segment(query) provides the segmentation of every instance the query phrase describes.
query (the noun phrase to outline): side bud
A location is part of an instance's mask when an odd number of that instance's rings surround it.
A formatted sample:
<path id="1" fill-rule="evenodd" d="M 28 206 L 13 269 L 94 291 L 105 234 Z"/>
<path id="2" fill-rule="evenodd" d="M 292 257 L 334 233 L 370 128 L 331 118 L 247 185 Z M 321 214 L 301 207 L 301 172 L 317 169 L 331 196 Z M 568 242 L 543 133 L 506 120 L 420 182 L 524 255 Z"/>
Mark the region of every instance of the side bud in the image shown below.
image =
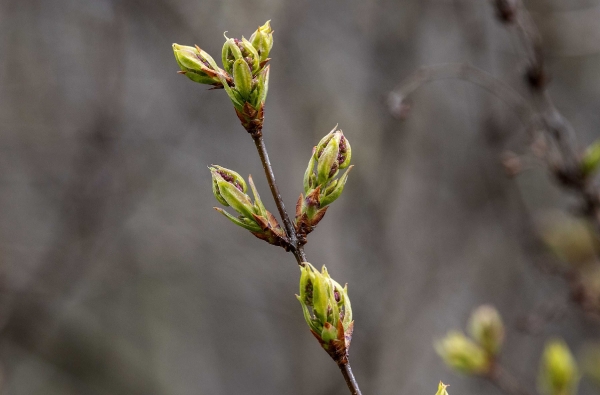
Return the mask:
<path id="1" fill-rule="evenodd" d="M 544 394 L 551 395 L 570 395 L 575 394 L 579 379 L 578 369 L 574 359 L 568 347 L 562 340 L 554 339 L 547 343 L 541 360 L 539 378 L 539 385 L 540 389 Z"/>
<path id="2" fill-rule="evenodd" d="M 271 244 L 283 247 L 288 250 L 289 244 L 284 232 L 274 216 L 266 210 L 262 202 L 251 177 L 249 177 L 249 184 L 254 196 L 254 201 L 246 194 L 247 188 L 246 184 L 242 177 L 236 172 L 219 166 L 213 165 L 210 169 L 212 177 L 212 187 L 214 196 L 219 202 L 225 206 L 230 206 L 240 215 L 235 217 L 219 207 L 215 209 L 237 225 L 252 232 L 255 236 Z"/>
<path id="3" fill-rule="evenodd" d="M 501 346 L 504 339 L 504 328 L 501 317 L 494 307 L 487 305 L 483 305 L 474 310 L 469 321 L 469 333 L 488 354 L 492 355 L 496 355 L 500 349 Z"/>
<path id="4" fill-rule="evenodd" d="M 461 332 L 454 331 L 448 333 L 446 337 L 435 343 L 435 349 L 438 354 L 442 358 L 446 365 L 452 369 L 465 374 L 483 374 L 487 373 L 490 367 L 490 362 L 486 353 L 481 347 L 468 338 Z"/>
<path id="5" fill-rule="evenodd" d="M 312 333 L 329 355 L 339 364 L 347 363 L 348 355 L 354 324 L 350 302 L 347 292 L 347 285 L 343 288 L 329 276 L 327 270 L 324 265 L 321 272 L 305 261 L 301 267 L 300 288 L 300 293 L 297 297 L 301 304 L 305 319 Z"/>
<path id="6" fill-rule="evenodd" d="M 341 130 L 337 130 L 337 126 L 324 137 L 313 150 L 304 176 L 303 183 L 305 198 L 302 194 L 298 201 L 296 209 L 296 230 L 301 243 L 306 243 L 306 237 L 316 226 L 323 217 L 329 205 L 335 201 L 342 193 L 348 178 L 349 173 L 352 167 L 350 163 L 351 157 L 351 150 L 349 142 Z M 347 169 L 341 177 L 336 179 L 340 169 Z"/>
<path id="7" fill-rule="evenodd" d="M 172 46 L 176 60 L 181 70 L 179 73 L 185 75 L 190 79 L 195 82 L 212 85 L 219 88 L 223 87 L 223 82 L 227 77 L 222 69 L 219 68 L 214 60 L 209 54 L 197 47 L 185 46 L 179 45 L 174 43 Z"/>
<path id="8" fill-rule="evenodd" d="M 257 51 L 259 55 L 261 63 L 268 60 L 268 56 L 273 45 L 273 31 L 270 25 L 270 20 L 261 26 L 251 35 L 250 40 L 252 45 Z"/>

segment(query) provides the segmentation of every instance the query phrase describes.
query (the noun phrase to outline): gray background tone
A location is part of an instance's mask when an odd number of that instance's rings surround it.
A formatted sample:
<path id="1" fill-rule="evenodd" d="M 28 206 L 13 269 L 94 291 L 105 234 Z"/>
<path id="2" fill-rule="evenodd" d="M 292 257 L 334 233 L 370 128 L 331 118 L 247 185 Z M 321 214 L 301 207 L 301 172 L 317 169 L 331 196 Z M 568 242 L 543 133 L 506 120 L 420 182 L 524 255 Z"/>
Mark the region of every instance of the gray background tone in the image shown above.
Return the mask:
<path id="1" fill-rule="evenodd" d="M 454 375 L 446 369 L 432 350 L 432 341 L 450 329 L 463 327 L 471 309 L 482 303 L 496 304 L 510 328 L 503 361 L 532 388 L 539 357 L 546 335 L 562 335 L 575 351 L 599 332 L 573 307 L 563 320 L 546 326 L 539 337 L 515 330 L 518 319 L 551 301 L 564 304 L 568 294 L 564 283 L 535 267 L 547 258 L 533 232 L 532 220 L 543 210 L 564 206 L 564 197 L 552 185 L 542 167 L 513 180 L 506 178 L 498 156 L 508 147 L 525 153 L 524 128 L 515 115 L 493 95 L 460 81 L 435 82 L 413 96 L 413 110 L 405 122 L 392 118 L 385 107 L 386 94 L 419 65 L 468 61 L 520 87 L 524 65 L 515 38 L 495 21 L 487 0 L 282 1 L 278 0 L 0 0 L 0 394 L 15 395 L 84 394 L 88 395 L 281 394 L 345 394 L 347 389 L 335 365 L 310 335 L 295 296 L 299 272 L 292 256 L 253 237 L 215 212 L 207 166 L 213 162 L 253 176 L 268 208 L 275 212 L 252 141 L 241 128 L 225 93 L 209 91 L 177 74 L 170 43 L 197 44 L 219 59 L 224 30 L 231 37 L 247 36 L 268 18 L 276 32 L 265 126 L 266 141 L 286 205 L 293 209 L 312 146 L 338 122 L 352 143 L 354 168 L 344 193 L 309 239 L 307 254 L 313 265 L 326 264 L 339 283 L 348 282 L 356 323 L 351 355 L 354 371 L 365 394 L 434 394 L 438 380 L 451 384 L 451 395 L 500 393 L 486 382 Z M 600 2 L 589 0 L 529 2 L 545 36 L 553 82 L 550 92 L 585 144 L 597 137 L 600 114 Z M 583 382 L 580 394 L 592 394 L 592 386 Z"/>

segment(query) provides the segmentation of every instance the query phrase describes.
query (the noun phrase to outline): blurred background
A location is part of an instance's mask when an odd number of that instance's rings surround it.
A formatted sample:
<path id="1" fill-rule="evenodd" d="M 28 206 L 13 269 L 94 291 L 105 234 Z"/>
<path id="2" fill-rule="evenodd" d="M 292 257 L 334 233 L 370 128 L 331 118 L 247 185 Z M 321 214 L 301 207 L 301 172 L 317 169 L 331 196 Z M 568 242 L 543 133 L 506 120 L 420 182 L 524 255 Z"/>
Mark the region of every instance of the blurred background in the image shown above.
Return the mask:
<path id="1" fill-rule="evenodd" d="M 347 388 L 337 368 L 309 333 L 296 298 L 299 272 L 292 256 L 255 238 L 216 213 L 207 165 L 215 163 L 253 176 L 269 210 L 276 212 L 253 143 L 241 126 L 224 91 L 209 91 L 179 75 L 170 44 L 197 44 L 219 60 L 224 30 L 231 37 L 248 36 L 269 18 L 275 31 L 264 134 L 279 185 L 288 208 L 293 208 L 302 187 L 302 178 L 312 148 L 337 122 L 352 144 L 354 169 L 344 192 L 309 239 L 307 255 L 315 267 L 326 263 L 335 280 L 348 285 L 356 322 L 350 360 L 364 394 L 433 394 L 439 379 L 451 385 L 450 394 L 501 393 L 488 382 L 452 374 L 435 353 L 431 343 L 451 329 L 464 327 L 471 309 L 486 302 L 497 306 L 509 329 L 502 361 L 528 388 L 535 389 L 539 355 L 548 336 L 562 336 L 574 352 L 600 336 L 599 327 L 570 302 L 567 282 L 543 269 L 553 258 L 539 241 L 538 218 L 569 207 L 572 201 L 552 184 L 544 167 L 535 165 L 515 179 L 507 177 L 500 158 L 506 149 L 527 153 L 525 126 L 507 106 L 490 93 L 462 81 L 448 80 L 429 84 L 412 96 L 412 109 L 404 121 L 393 117 L 386 106 L 387 93 L 419 66 L 445 62 L 469 62 L 522 89 L 523 57 L 515 36 L 496 21 L 490 2 L 477 0 L 153 0 L 0 0 L 0 393 L 4 395 L 102 394 L 346 394 Z M 561 112 L 572 122 L 583 146 L 598 137 L 600 120 L 600 0 L 537 0 L 527 2 L 544 36 L 552 82 L 550 92 Z M 591 394 L 594 388 L 584 379 L 579 394 Z M 522 322 L 542 322 L 531 331 Z"/>

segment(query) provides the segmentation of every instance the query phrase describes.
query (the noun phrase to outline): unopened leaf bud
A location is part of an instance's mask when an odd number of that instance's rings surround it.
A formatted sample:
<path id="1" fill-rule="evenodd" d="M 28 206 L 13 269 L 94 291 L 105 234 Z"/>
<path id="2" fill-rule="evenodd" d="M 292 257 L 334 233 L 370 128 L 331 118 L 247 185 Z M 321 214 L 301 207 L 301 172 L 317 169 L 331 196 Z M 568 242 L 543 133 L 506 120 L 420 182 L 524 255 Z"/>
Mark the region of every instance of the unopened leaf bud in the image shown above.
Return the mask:
<path id="1" fill-rule="evenodd" d="M 223 71 L 216 64 L 210 55 L 197 47 L 179 45 L 174 43 L 172 46 L 176 60 L 181 70 L 180 73 L 185 75 L 193 81 L 204 84 L 208 84 L 216 86 L 222 86 L 223 77 Z"/>
<path id="2" fill-rule="evenodd" d="M 232 170 L 228 169 L 222 167 L 217 165 L 213 165 L 212 167 L 208 167 L 213 175 L 212 180 L 212 185 L 213 193 L 216 199 L 222 204 L 226 206 L 229 206 L 221 194 L 219 190 L 218 182 L 220 178 L 232 184 L 238 189 L 242 192 L 245 193 L 247 189 L 247 185 L 243 178 L 236 172 Z M 219 178 L 215 176 L 215 173 L 221 177 Z"/>
<path id="3" fill-rule="evenodd" d="M 440 340 L 435 343 L 435 349 L 448 367 L 462 373 L 469 374 L 484 374 L 489 370 L 490 364 L 489 358 L 483 348 L 478 345 L 460 332 L 452 331 L 447 334 L 446 337 Z"/>
<path id="4" fill-rule="evenodd" d="M 447 385 L 443 384 L 440 380 L 438 387 L 438 391 L 437 389 L 436 395 L 448 395 L 448 393 L 446 389 L 449 385 Z"/>
<path id="5" fill-rule="evenodd" d="M 575 361 L 568 347 L 565 342 L 559 339 L 553 339 L 546 344 L 540 365 L 539 382 L 540 390 L 547 395 L 570 395 L 575 394 L 579 379 L 579 372 Z"/>
<path id="6" fill-rule="evenodd" d="M 581 170 L 584 176 L 588 176 L 596 172 L 600 164 L 600 141 L 599 139 L 587 148 L 581 160 Z"/>
<path id="7" fill-rule="evenodd" d="M 329 141 L 319 156 L 317 164 L 317 184 L 324 185 L 331 178 L 333 177 L 339 168 L 338 160 L 340 136 L 335 134 Z"/>
<path id="8" fill-rule="evenodd" d="M 253 46 L 257 51 L 259 55 L 261 63 L 267 60 L 268 56 L 273 45 L 273 31 L 270 25 L 270 20 L 261 26 L 251 35 L 250 40 Z"/>
<path id="9" fill-rule="evenodd" d="M 234 181 L 230 181 L 221 174 L 223 173 L 227 176 L 235 173 L 239 178 L 239 174 L 227 169 L 227 173 L 214 167 L 210 168 L 213 180 L 213 192 L 218 201 L 222 203 L 226 206 L 230 206 L 240 214 L 247 218 L 252 218 L 253 210 L 253 205 L 251 200 L 248 195 L 245 194 L 246 187 L 244 182 L 243 186 Z"/>
<path id="10" fill-rule="evenodd" d="M 228 38 L 225 42 L 222 49 L 222 59 L 223 67 L 229 74 L 233 74 L 233 65 L 235 61 L 239 59 L 243 59 L 241 50 L 233 38 Z"/>
<path id="11" fill-rule="evenodd" d="M 347 356 L 353 329 L 352 311 L 347 292 L 347 287 L 342 288 L 339 284 L 330 277 L 324 265 L 321 273 L 308 262 L 304 262 L 301 267 L 300 288 L 300 293 L 297 297 L 302 306 L 305 319 L 312 333 L 319 341 L 322 346 L 336 362 L 341 363 L 347 360 Z"/>
<path id="12" fill-rule="evenodd" d="M 253 83 L 250 69 L 246 62 L 242 59 L 239 59 L 234 62 L 233 69 L 233 77 L 236 90 L 244 101 L 248 101 L 252 88 Z"/>
<path id="13" fill-rule="evenodd" d="M 469 321 L 469 331 L 471 335 L 488 354 L 493 355 L 498 354 L 504 338 L 504 327 L 499 313 L 494 307 L 487 305 L 483 305 L 474 310 Z"/>

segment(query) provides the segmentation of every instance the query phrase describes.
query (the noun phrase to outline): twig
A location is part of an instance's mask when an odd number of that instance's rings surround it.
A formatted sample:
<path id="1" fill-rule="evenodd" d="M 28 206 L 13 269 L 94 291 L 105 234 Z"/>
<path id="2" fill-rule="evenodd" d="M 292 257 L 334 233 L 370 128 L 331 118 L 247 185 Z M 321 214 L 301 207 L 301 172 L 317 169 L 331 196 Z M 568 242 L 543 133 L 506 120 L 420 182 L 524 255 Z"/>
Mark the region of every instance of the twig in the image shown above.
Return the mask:
<path id="1" fill-rule="evenodd" d="M 307 259 L 304 252 L 303 247 L 298 241 L 295 228 L 286 210 L 282 199 L 278 189 L 272 167 L 270 163 L 267 150 L 262 136 L 262 132 L 257 133 L 250 133 L 253 139 L 257 149 L 272 194 L 278 210 L 282 219 L 286 233 L 288 237 L 291 251 L 294 255 L 297 261 L 298 265 L 303 266 Z M 353 374 L 349 361 L 346 358 L 346 362 L 338 364 L 349 389 L 352 395 L 362 395 L 357 382 Z"/>
<path id="2" fill-rule="evenodd" d="M 514 26 L 520 38 L 528 59 L 528 68 L 525 76 L 527 81 L 534 108 L 542 130 L 553 145 L 553 152 L 546 152 L 545 159 L 549 168 L 559 185 L 577 195 L 580 199 L 582 204 L 580 213 L 589 219 L 596 229 L 597 237 L 600 237 L 600 192 L 593 182 L 593 178 L 583 173 L 582 168 L 582 158 L 579 152 L 576 135 L 572 126 L 556 108 L 547 90 L 549 79 L 546 71 L 541 34 L 522 0 L 494 0 L 498 15 L 502 15 L 502 10 L 510 9 L 509 14 L 513 15 L 511 20 L 500 19 L 503 23 Z M 570 283 L 574 299 L 587 312 L 600 317 L 600 304 L 596 301 L 590 300 L 582 286 L 571 278 L 565 277 Z"/>
<path id="3" fill-rule="evenodd" d="M 524 123 L 528 124 L 533 110 L 525 98 L 509 85 L 490 74 L 478 68 L 466 63 L 444 63 L 435 65 L 421 67 L 401 83 L 389 95 L 388 100 L 388 104 L 392 113 L 402 116 L 406 98 L 425 84 L 435 81 L 447 79 L 461 79 L 472 83 L 486 90 L 495 95 L 515 110 Z"/>
<path id="4" fill-rule="evenodd" d="M 302 245 L 299 244 L 294 226 L 285 208 L 283 200 L 279 192 L 276 182 L 272 167 L 270 163 L 267 150 L 262 136 L 262 132 L 257 133 L 251 133 L 252 137 L 257 149 L 272 195 L 282 220 L 288 239 L 291 252 L 293 253 L 297 261 L 298 265 L 303 266 L 303 262 L 307 261 Z"/>
<path id="5" fill-rule="evenodd" d="M 349 362 L 341 364 L 339 366 L 342 373 L 350 391 L 354 395 L 362 395 L 358 385 L 351 369 L 350 363 Z"/>
<path id="6" fill-rule="evenodd" d="M 485 377 L 491 382 L 504 392 L 514 395 L 536 395 L 536 392 L 531 392 L 521 387 L 517 379 L 509 372 L 496 362 L 494 361 L 491 368 L 489 372 Z"/>

